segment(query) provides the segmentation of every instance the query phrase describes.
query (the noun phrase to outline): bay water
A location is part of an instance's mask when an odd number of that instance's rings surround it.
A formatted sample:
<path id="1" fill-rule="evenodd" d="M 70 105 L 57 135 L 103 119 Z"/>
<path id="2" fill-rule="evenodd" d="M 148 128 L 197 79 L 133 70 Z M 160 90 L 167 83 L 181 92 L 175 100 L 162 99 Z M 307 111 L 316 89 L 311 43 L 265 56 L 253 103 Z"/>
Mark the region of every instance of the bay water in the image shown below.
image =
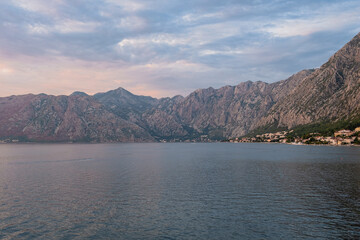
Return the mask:
<path id="1" fill-rule="evenodd" d="M 245 143 L 238 144 L 224 143 L 142 143 L 129 144 L 0 144 L 0 239 L 360 239 L 360 147 L 298 146 L 279 144 Z"/>

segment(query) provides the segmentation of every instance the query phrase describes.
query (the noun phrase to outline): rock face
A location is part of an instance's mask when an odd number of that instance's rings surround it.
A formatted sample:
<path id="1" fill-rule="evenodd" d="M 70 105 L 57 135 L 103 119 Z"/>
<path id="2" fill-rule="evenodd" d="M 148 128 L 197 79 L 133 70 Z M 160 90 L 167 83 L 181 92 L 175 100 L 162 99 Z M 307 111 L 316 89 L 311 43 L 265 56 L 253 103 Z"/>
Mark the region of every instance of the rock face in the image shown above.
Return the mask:
<path id="1" fill-rule="evenodd" d="M 122 88 L 117 88 L 119 89 L 109 91 L 105 93 L 99 93 L 94 95 L 94 98 L 105 106 L 108 111 L 113 113 L 119 117 L 130 121 L 147 130 L 149 134 L 157 138 L 164 138 L 183 137 L 189 133 L 185 130 L 184 130 L 181 124 L 172 117 L 170 113 L 173 105 L 183 100 L 183 96 L 176 96 L 172 98 L 167 98 L 157 99 L 146 96 L 138 96 L 133 94 Z"/>
<path id="2" fill-rule="evenodd" d="M 226 86 L 219 89 L 215 89 L 211 88 L 198 90 L 192 93 L 181 102 L 174 107 L 173 115 L 184 124 L 203 134 L 207 134 L 212 138 L 220 139 L 226 137 L 240 136 L 246 133 L 254 127 L 257 120 L 265 116 L 273 105 L 281 98 L 285 91 L 291 90 L 295 87 L 307 76 L 313 71 L 311 70 L 304 70 L 294 75 L 287 80 L 271 84 L 260 82 L 243 82 L 236 86 Z"/>
<path id="3" fill-rule="evenodd" d="M 0 136 L 3 138 L 18 138 L 27 140 L 44 141 L 80 141 L 103 142 L 124 142 L 153 141 L 154 139 L 147 131 L 135 124 L 125 120 L 106 110 L 105 106 L 95 100 L 93 97 L 80 94 L 73 94 L 70 96 L 50 96 L 42 94 L 40 95 L 33 95 L 13 96 L 4 98 L 0 98 Z"/>
<path id="4" fill-rule="evenodd" d="M 155 141 L 163 139 L 193 139 L 205 135 L 212 139 L 220 139 L 244 135 L 250 131 L 260 127 L 269 125 L 277 127 L 291 128 L 298 125 L 327 120 L 337 120 L 360 115 L 360 33 L 317 70 L 304 70 L 285 80 L 269 84 L 262 82 L 243 82 L 236 86 L 225 86 L 219 89 L 208 88 L 196 90 L 187 97 L 177 96 L 170 98 L 157 99 L 150 97 L 135 95 L 121 88 L 104 93 L 100 93 L 90 96 L 81 92 L 75 92 L 69 96 L 51 96 L 47 94 L 14 96 L 0 98 L 0 139 L 7 138 L 36 141 L 79 141 L 102 142 L 134 142 Z"/>
<path id="5" fill-rule="evenodd" d="M 297 125 L 305 124 L 323 120 L 335 120 L 360 115 L 360 33 L 335 54 L 323 65 L 309 76 L 303 80 L 300 84 L 281 99 L 272 107 L 266 117 L 262 118 L 256 125 L 259 126 L 269 124 L 274 124 L 291 128 Z"/>
<path id="6" fill-rule="evenodd" d="M 147 110 L 152 108 L 158 104 L 159 100 L 151 97 L 145 96 L 137 96 L 122 88 L 117 88 L 119 89 L 112 90 L 105 93 L 98 93 L 94 95 L 94 98 L 105 106 L 107 110 L 124 119 L 132 121 L 138 121 L 143 112 Z"/>

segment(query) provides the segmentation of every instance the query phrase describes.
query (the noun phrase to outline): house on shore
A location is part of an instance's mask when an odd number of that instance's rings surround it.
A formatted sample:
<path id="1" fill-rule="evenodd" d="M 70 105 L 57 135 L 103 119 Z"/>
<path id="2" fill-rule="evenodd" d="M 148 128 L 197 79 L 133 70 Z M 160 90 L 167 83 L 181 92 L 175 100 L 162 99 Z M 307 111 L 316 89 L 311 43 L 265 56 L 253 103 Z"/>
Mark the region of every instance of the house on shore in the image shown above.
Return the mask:
<path id="1" fill-rule="evenodd" d="M 334 135 L 335 137 L 340 136 L 346 136 L 348 137 L 354 134 L 354 132 L 350 130 L 348 130 L 342 129 L 344 130 L 340 130 L 334 133 Z"/>

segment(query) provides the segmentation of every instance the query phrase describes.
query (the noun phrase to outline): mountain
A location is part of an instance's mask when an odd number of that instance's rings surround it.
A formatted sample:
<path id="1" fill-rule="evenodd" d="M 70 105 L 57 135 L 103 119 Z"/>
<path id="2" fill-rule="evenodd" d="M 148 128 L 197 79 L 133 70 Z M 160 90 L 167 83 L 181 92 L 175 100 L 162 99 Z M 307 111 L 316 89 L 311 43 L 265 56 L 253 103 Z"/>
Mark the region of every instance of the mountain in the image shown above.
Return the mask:
<path id="1" fill-rule="evenodd" d="M 37 95 L 28 94 L 30 95 L 15 96 L 0 98 L 0 135 L 2 139 L 18 139 L 26 141 L 72 141 L 111 142 L 125 142 L 154 141 L 154 139 L 147 131 L 135 124 L 119 117 L 107 110 L 104 105 L 98 102 L 91 96 L 80 94 L 73 94 L 69 96 L 51 96 L 43 94 Z"/>
<path id="2" fill-rule="evenodd" d="M 158 104 L 159 100 L 151 97 L 145 96 L 137 96 L 122 88 L 117 89 L 113 90 L 103 93 L 98 93 L 94 95 L 94 98 L 105 106 L 107 110 L 119 116 L 124 119 L 134 121 L 138 120 L 143 112 L 152 108 Z"/>
<path id="3" fill-rule="evenodd" d="M 301 84 L 288 93 L 285 97 L 278 101 L 270 110 L 268 114 L 257 123 L 257 126 L 272 125 L 279 127 L 284 127 L 291 128 L 298 125 L 307 124 L 322 121 L 335 121 L 360 116 L 360 33 L 335 54 L 324 64 L 301 82 Z"/>
<path id="4" fill-rule="evenodd" d="M 183 100 L 183 96 L 176 96 L 172 98 L 167 98 L 157 99 L 146 96 L 137 96 L 122 88 L 117 88 L 119 89 L 109 91 L 104 93 L 99 93 L 94 95 L 95 99 L 104 105 L 107 110 L 122 118 L 130 121 L 140 126 L 145 129 L 153 136 L 159 139 L 166 138 L 183 137 L 189 133 L 185 130 L 184 130 L 180 123 L 173 119 L 171 115 L 167 113 L 171 110 L 172 106 L 182 100 Z"/>
<path id="5" fill-rule="evenodd" d="M 175 117 L 182 123 L 192 128 L 201 134 L 210 135 L 211 138 L 220 139 L 227 137 L 245 135 L 254 125 L 256 120 L 266 115 L 269 109 L 290 89 L 294 88 L 307 76 L 313 71 L 311 70 L 304 70 L 294 75 L 288 79 L 280 82 L 270 84 L 263 82 L 243 82 L 236 86 L 226 86 L 219 89 L 210 88 L 197 90 L 189 95 L 182 101 L 175 105 L 172 114 Z"/>
<path id="6" fill-rule="evenodd" d="M 267 129 L 288 129 L 305 124 L 327 122 L 333 122 L 360 117 L 360 33 L 322 65 L 319 69 L 300 71 L 289 78 L 275 83 L 255 82 L 243 82 L 236 86 L 225 86 L 218 89 L 211 88 L 197 90 L 185 97 L 179 96 L 158 99 L 146 96 L 137 96 L 122 88 L 117 89 L 91 96 L 81 92 L 75 92 L 69 96 L 54 96 L 43 94 L 36 95 L 32 94 L 0 98 L 0 139 L 15 139 L 23 141 L 120 142 L 143 142 L 178 139 L 184 140 L 205 138 L 214 139 L 221 139 L 240 136 L 253 131 L 263 131 Z"/>

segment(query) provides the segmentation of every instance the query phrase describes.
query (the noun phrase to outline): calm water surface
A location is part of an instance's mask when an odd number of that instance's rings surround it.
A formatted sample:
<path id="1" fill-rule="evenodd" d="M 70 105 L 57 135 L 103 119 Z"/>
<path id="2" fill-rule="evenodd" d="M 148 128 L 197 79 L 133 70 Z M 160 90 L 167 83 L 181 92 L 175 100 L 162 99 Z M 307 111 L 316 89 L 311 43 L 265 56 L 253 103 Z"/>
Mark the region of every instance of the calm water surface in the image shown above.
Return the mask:
<path id="1" fill-rule="evenodd" d="M 274 144 L 199 144 L 65 144 L 42 145 L 30 144 L 0 145 L 0 239 L 209 239 L 360 239 L 360 147 L 297 146 Z"/>

